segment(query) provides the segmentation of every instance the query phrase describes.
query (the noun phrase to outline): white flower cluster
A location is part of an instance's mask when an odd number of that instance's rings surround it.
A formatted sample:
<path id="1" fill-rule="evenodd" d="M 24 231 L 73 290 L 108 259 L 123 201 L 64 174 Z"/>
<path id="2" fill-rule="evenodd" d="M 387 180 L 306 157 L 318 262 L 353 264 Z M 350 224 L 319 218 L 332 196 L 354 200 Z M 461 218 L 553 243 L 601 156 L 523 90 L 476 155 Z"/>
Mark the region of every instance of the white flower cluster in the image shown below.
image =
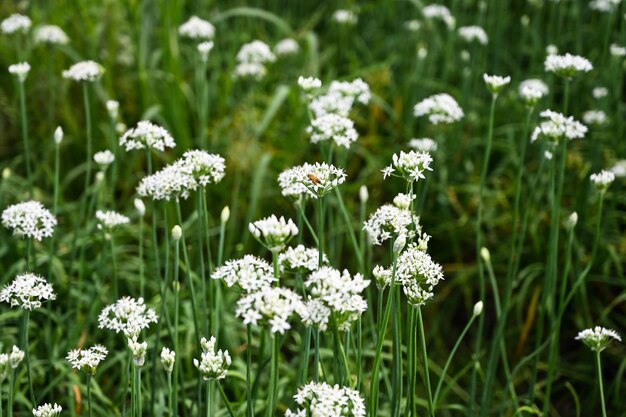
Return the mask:
<path id="1" fill-rule="evenodd" d="M 565 55 L 559 55 L 553 54 L 546 57 L 544 64 L 545 71 L 554 73 L 563 77 L 570 78 L 583 72 L 590 72 L 593 68 L 591 62 L 587 59 L 581 56 L 566 53 Z"/>
<path id="2" fill-rule="evenodd" d="M 73 65 L 67 70 L 63 71 L 63 78 L 70 79 L 76 81 L 81 81 L 92 82 L 97 80 L 104 74 L 104 70 L 103 66 L 96 62 L 89 60 L 85 61 L 79 62 Z"/>
<path id="3" fill-rule="evenodd" d="M 320 198 L 327 194 L 339 185 L 345 183 L 346 175 L 343 169 L 324 163 L 318 163 L 312 164 L 306 163 L 302 165 L 290 168 L 284 171 L 279 175 L 278 180 L 279 186 L 281 187 L 283 196 L 290 196 L 296 198 L 303 196 L 309 196 L 313 198 Z"/>
<path id="4" fill-rule="evenodd" d="M 621 0 L 592 0 L 589 4 L 590 9 L 605 13 L 610 13 L 614 11 L 620 6 Z"/>
<path id="5" fill-rule="evenodd" d="M 606 348 L 614 340 L 621 342 L 622 340 L 620 336 L 616 331 L 602 327 L 596 325 L 596 327 L 583 330 L 584 331 L 579 332 L 575 339 L 580 340 L 592 350 L 598 352 L 600 352 Z"/>
<path id="6" fill-rule="evenodd" d="M 606 191 L 609 187 L 615 180 L 615 172 L 608 170 L 603 170 L 598 173 L 595 173 L 590 176 L 591 181 L 598 190 L 602 191 Z"/>
<path id="7" fill-rule="evenodd" d="M 446 124 L 450 124 L 460 120 L 464 115 L 463 111 L 454 98 L 446 93 L 431 96 L 417 103 L 414 108 L 414 113 L 415 117 L 420 117 L 427 116 L 430 122 L 436 125 L 441 123 Z"/>
<path id="8" fill-rule="evenodd" d="M 216 339 L 213 335 L 209 340 L 202 338 L 201 342 L 202 352 L 200 360 L 194 358 L 193 361 L 194 365 L 199 371 L 204 381 L 225 379 L 228 369 L 231 364 L 231 358 L 228 351 L 215 350 Z"/>
<path id="9" fill-rule="evenodd" d="M 626 160 L 618 160 L 613 166 L 610 170 L 610 171 L 614 173 L 615 177 L 617 177 L 621 178 L 626 177 Z"/>
<path id="10" fill-rule="evenodd" d="M 223 265 L 217 268 L 210 278 L 223 280 L 225 284 L 229 287 L 236 285 L 246 293 L 251 293 L 272 285 L 277 279 L 273 277 L 273 268 L 264 260 L 251 255 L 245 255 L 242 259 L 230 260 Z"/>
<path id="11" fill-rule="evenodd" d="M 358 21 L 358 17 L 356 13 L 350 10 L 342 9 L 337 9 L 333 14 L 332 18 L 334 22 L 345 25 L 351 25 L 349 26 L 355 25 Z"/>
<path id="12" fill-rule="evenodd" d="M 107 211 L 97 210 L 96 213 L 96 218 L 98 221 L 98 229 L 103 230 L 110 230 L 118 226 L 124 225 L 129 223 L 130 219 L 126 216 L 111 210 Z"/>
<path id="13" fill-rule="evenodd" d="M 321 88 L 322 84 L 321 80 L 315 77 L 309 77 L 299 76 L 297 82 L 299 87 L 306 93 L 311 93 L 317 89 Z"/>
<path id="14" fill-rule="evenodd" d="M 64 45 L 69 42 L 69 38 L 65 32 L 58 26 L 54 25 L 44 25 L 36 28 L 34 35 L 34 41 L 36 44 L 40 44 L 44 43 L 49 44 L 55 44 Z"/>
<path id="15" fill-rule="evenodd" d="M 73 368 L 87 373 L 91 375 L 95 375 L 98 364 L 106 358 L 108 351 L 103 345 L 95 345 L 88 349 L 75 349 L 68 352 L 66 358 Z"/>
<path id="16" fill-rule="evenodd" d="M 610 54 L 614 57 L 622 57 L 626 56 L 626 47 L 616 44 L 611 44 L 610 47 Z"/>
<path id="17" fill-rule="evenodd" d="M 214 47 L 214 43 L 211 41 L 205 41 L 198 44 L 197 49 L 200 55 L 202 61 L 204 62 L 208 61 L 208 58 L 211 51 Z"/>
<path id="18" fill-rule="evenodd" d="M 17 13 L 11 15 L 3 20 L 0 24 L 0 28 L 3 33 L 8 34 L 12 34 L 17 32 L 24 33 L 28 32 L 28 31 L 32 25 L 32 20 L 28 17 Z"/>
<path id="19" fill-rule="evenodd" d="M 299 295 L 286 288 L 266 286 L 255 292 L 243 295 L 237 302 L 236 312 L 236 316 L 242 318 L 245 325 L 249 324 L 254 325 L 265 324 L 269 325 L 272 333 L 283 333 L 291 327 L 289 320 L 293 314 L 302 311 L 302 301 Z"/>
<path id="20" fill-rule="evenodd" d="M 461 38 L 467 42 L 471 42 L 476 41 L 483 45 L 487 45 L 488 41 L 488 37 L 486 33 L 482 27 L 473 25 L 474 26 L 463 26 L 458 29 L 458 33 Z"/>
<path id="21" fill-rule="evenodd" d="M 214 38 L 215 34 L 215 27 L 211 23 L 196 16 L 192 16 L 184 23 L 179 27 L 179 33 L 181 36 L 196 40 L 200 40 L 204 39 L 209 40 Z"/>
<path id="22" fill-rule="evenodd" d="M 147 349 L 147 342 L 138 342 L 136 335 L 131 338 L 127 338 L 128 347 L 131 353 L 133 360 L 134 365 L 138 367 L 144 366 Z"/>
<path id="23" fill-rule="evenodd" d="M 46 403 L 37 408 L 32 410 L 33 416 L 36 417 L 55 417 L 59 415 L 62 411 L 62 407 L 55 403 L 54 404 Z"/>
<path id="24" fill-rule="evenodd" d="M 299 388 L 297 394 L 293 397 L 299 408 L 294 412 L 288 409 L 285 414 L 285 417 L 304 417 L 308 416 L 325 417 L 366 417 L 365 401 L 360 397 L 359 392 L 348 387 L 342 387 L 338 385 L 332 386 L 325 382 L 311 382 Z"/>
<path id="25" fill-rule="evenodd" d="M 311 136 L 311 142 L 314 143 L 333 140 L 338 146 L 342 146 L 349 149 L 351 144 L 358 139 L 358 133 L 354 127 L 354 122 L 348 118 L 337 114 L 328 113 L 320 116 L 312 120 L 310 125 L 306 130 Z"/>
<path id="26" fill-rule="evenodd" d="M 283 56 L 295 54 L 299 52 L 300 48 L 296 40 L 290 38 L 286 38 L 278 42 L 274 47 L 274 53 L 278 56 Z"/>
<path id="27" fill-rule="evenodd" d="M 315 248 L 307 248 L 301 244 L 295 247 L 289 247 L 284 252 L 279 255 L 279 262 L 281 270 L 296 271 L 306 271 L 311 272 L 317 270 L 319 265 L 319 251 Z M 322 261 L 322 265 L 327 265 L 329 262 L 327 257 L 324 253 Z"/>
<path id="28" fill-rule="evenodd" d="M 549 93 L 549 89 L 546 83 L 541 80 L 537 79 L 528 79 L 521 82 L 519 86 L 518 93 L 521 99 L 525 102 L 527 106 L 533 106 L 543 97 Z"/>
<path id="29" fill-rule="evenodd" d="M 608 118 L 605 112 L 601 110 L 588 110 L 583 115 L 583 120 L 586 124 L 593 125 L 602 125 L 608 122 Z"/>
<path id="30" fill-rule="evenodd" d="M 249 230 L 258 241 L 269 250 L 272 252 L 281 252 L 292 238 L 298 234 L 298 229 L 291 219 L 284 220 L 286 219 L 283 217 L 277 218 L 274 214 L 268 217 L 249 224 Z"/>
<path id="31" fill-rule="evenodd" d="M 399 154 L 393 154 L 391 164 L 382 170 L 384 179 L 390 176 L 394 176 L 402 178 L 409 182 L 417 181 L 421 179 L 425 179 L 424 175 L 425 171 L 433 171 L 429 164 L 432 162 L 432 158 L 430 154 L 426 152 L 416 151 L 411 151 L 407 152 L 401 151 Z"/>
<path id="32" fill-rule="evenodd" d="M 0 291 L 0 302 L 7 302 L 13 307 L 19 307 L 28 310 L 33 310 L 41 307 L 43 301 L 55 300 L 56 296 L 51 285 L 42 277 L 32 273 L 26 273 L 15 276 L 17 277 Z"/>
<path id="33" fill-rule="evenodd" d="M 217 154 L 212 154 L 202 150 L 189 150 L 184 153 L 182 158 L 179 163 L 184 171 L 189 172 L 197 183 L 204 187 L 211 183 L 216 184 L 222 180 L 225 174 L 225 159 L 221 156 Z"/>
<path id="34" fill-rule="evenodd" d="M 126 131 L 119 139 L 119 145 L 125 148 L 126 151 L 145 148 L 158 150 L 162 152 L 167 148 L 173 148 L 177 145 L 170 133 L 164 128 L 154 124 L 149 121 L 140 121 L 135 128 L 132 128 Z"/>
<path id="35" fill-rule="evenodd" d="M 451 15 L 450 11 L 446 6 L 437 4 L 432 4 L 424 7 L 422 11 L 423 16 L 427 19 L 434 20 L 440 20 L 444 22 L 450 29 L 454 28 L 456 22 L 455 18 Z"/>
<path id="36" fill-rule="evenodd" d="M 494 75 L 489 75 L 485 73 L 483 75 L 483 79 L 488 89 L 494 94 L 498 94 L 505 86 L 509 84 L 511 80 L 510 76 L 505 76 L 505 77 Z"/>
<path id="37" fill-rule="evenodd" d="M 13 64 L 8 67 L 9 74 L 10 73 L 16 76 L 20 82 L 24 82 L 31 68 L 29 64 L 30 63 L 25 62 L 21 62 L 23 63 Z"/>
<path id="38" fill-rule="evenodd" d="M 100 151 L 95 153 L 93 157 L 94 161 L 99 165 L 102 170 L 106 169 L 108 166 L 114 162 L 115 158 L 114 153 L 109 150 L 103 150 L 105 151 Z"/>
<path id="39" fill-rule="evenodd" d="M 134 299 L 130 297 L 123 297 L 113 304 L 107 305 L 101 312 L 98 318 L 98 327 L 114 331 L 118 333 L 122 331 L 127 338 L 137 337 L 142 330 L 148 328 L 151 323 L 156 323 L 158 319 L 155 311 L 146 307 L 143 298 Z"/>
<path id="40" fill-rule="evenodd" d="M 408 246 L 397 259 L 396 274 L 396 281 L 401 284 L 404 292 L 407 297 L 410 304 L 416 307 L 421 306 L 434 297 L 433 289 L 440 281 L 444 279 L 442 267 L 431 258 L 420 245 L 413 243 Z"/>
<path id="41" fill-rule="evenodd" d="M 17 346 L 13 345 L 10 354 L 4 354 L 0 355 L 0 364 L 4 363 L 4 364 L 8 363 L 9 367 L 12 369 L 16 369 L 23 360 L 25 356 L 25 352 L 19 349 Z"/>
<path id="42" fill-rule="evenodd" d="M 436 152 L 438 148 L 437 142 L 430 138 L 413 138 L 409 141 L 408 146 L 418 151 L 423 152 Z"/>
<path id="43" fill-rule="evenodd" d="M 405 210 L 410 210 L 412 204 L 416 197 L 416 195 L 399 193 L 393 200 L 394 205 L 399 208 Z"/>
<path id="44" fill-rule="evenodd" d="M 352 277 L 346 269 L 342 272 L 331 267 L 325 266 L 311 273 L 304 283 L 308 293 L 308 298 L 301 313 L 303 323 L 308 326 L 314 326 L 325 332 L 329 324 L 341 331 L 349 330 L 351 323 L 357 320 L 368 307 L 367 301 L 361 295 L 362 291 L 369 285 L 370 281 L 364 279 L 360 273 Z"/>
<path id="45" fill-rule="evenodd" d="M 554 144 L 563 138 L 572 139 L 584 138 L 587 131 L 587 127 L 581 123 L 575 120 L 572 116 L 567 117 L 560 113 L 550 110 L 545 110 L 540 113 L 540 116 L 547 120 L 545 120 L 540 123 L 540 125 L 535 128 L 531 136 L 531 142 L 535 142 L 540 137 L 545 137 Z"/>
<path id="46" fill-rule="evenodd" d="M 417 236 L 423 247 L 426 247 L 430 236 L 422 232 L 421 226 L 419 222 L 419 217 L 411 215 L 411 211 L 407 208 L 402 208 L 395 205 L 385 204 L 377 209 L 364 224 L 363 229 L 367 233 L 370 243 L 374 245 L 380 245 L 385 241 L 403 235 L 410 239 Z M 406 202 L 406 198 L 399 198 L 393 202 L 405 207 Z"/>
<path id="47" fill-rule="evenodd" d="M 276 57 L 267 44 L 259 40 L 255 40 L 243 45 L 237 54 L 236 58 L 238 63 L 235 69 L 235 77 L 259 79 L 263 78 L 267 72 L 266 65 L 275 61 Z"/>
<path id="48" fill-rule="evenodd" d="M 40 241 L 44 238 L 52 236 L 54 228 L 57 224 L 57 220 L 40 202 L 34 201 L 29 201 L 9 206 L 2 213 L 2 225 L 13 231 L 13 235 L 33 239 Z"/>
<path id="49" fill-rule="evenodd" d="M 176 356 L 175 352 L 165 347 L 163 347 L 160 356 L 162 365 L 167 373 L 171 373 L 173 370 L 174 365 Z"/>
<path id="50" fill-rule="evenodd" d="M 605 87 L 596 87 L 592 89 L 592 96 L 596 99 L 600 99 L 605 97 L 608 96 L 608 89 Z"/>

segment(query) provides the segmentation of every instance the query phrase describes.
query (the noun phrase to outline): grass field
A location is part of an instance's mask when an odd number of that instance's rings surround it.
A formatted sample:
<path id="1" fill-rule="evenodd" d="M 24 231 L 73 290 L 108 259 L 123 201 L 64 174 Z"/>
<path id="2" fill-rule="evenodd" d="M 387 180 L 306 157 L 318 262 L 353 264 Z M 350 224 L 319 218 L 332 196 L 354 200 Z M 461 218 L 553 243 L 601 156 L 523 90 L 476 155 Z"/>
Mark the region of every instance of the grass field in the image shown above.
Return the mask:
<path id="1" fill-rule="evenodd" d="M 626 416 L 626 350 L 619 335 L 626 329 L 626 146 L 625 135 L 626 7 L 621 0 L 450 0 L 440 5 L 416 0 L 312 1 L 28 0 L 0 2 L 0 212 L 0 416 L 246 416 L 326 417 L 473 416 Z"/>

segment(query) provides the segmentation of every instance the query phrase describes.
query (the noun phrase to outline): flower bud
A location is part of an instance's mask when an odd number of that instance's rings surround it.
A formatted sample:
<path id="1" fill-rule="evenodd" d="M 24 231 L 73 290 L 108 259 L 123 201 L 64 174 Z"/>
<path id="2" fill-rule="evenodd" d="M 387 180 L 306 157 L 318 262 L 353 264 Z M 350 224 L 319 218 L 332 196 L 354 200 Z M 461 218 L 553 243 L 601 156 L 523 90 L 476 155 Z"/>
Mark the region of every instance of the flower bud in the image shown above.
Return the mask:
<path id="1" fill-rule="evenodd" d="M 5 180 L 9 178 L 11 176 L 11 172 L 10 168 L 6 167 L 5 167 L 2 172 L 2 178 Z"/>
<path id="2" fill-rule="evenodd" d="M 117 119 L 118 115 L 119 107 L 119 102 L 118 102 L 114 100 L 108 100 L 106 103 L 106 107 L 108 112 L 111 119 Z"/>
<path id="3" fill-rule="evenodd" d="M 227 223 L 230 217 L 230 211 L 229 206 L 225 206 L 221 212 L 221 214 L 220 219 L 222 224 L 223 224 Z"/>
<path id="4" fill-rule="evenodd" d="M 481 258 L 485 261 L 483 262 L 489 263 L 490 261 L 490 253 L 488 249 L 484 247 L 482 247 L 480 251 Z"/>
<path id="5" fill-rule="evenodd" d="M 475 317 L 479 316 L 482 312 L 484 304 L 483 305 L 483 301 L 480 301 L 476 303 L 473 308 L 473 316 Z"/>
<path id="6" fill-rule="evenodd" d="M 366 186 L 364 185 L 362 185 L 359 190 L 359 195 L 360 199 L 363 204 L 367 202 L 369 198 L 368 190 Z"/>
<path id="7" fill-rule="evenodd" d="M 14 345 L 11 352 L 9 356 L 9 364 L 12 369 L 16 369 L 23 359 L 25 354 L 24 351 L 20 350 L 17 346 Z"/>
<path id="8" fill-rule="evenodd" d="M 395 241 L 393 245 L 393 252 L 396 257 L 401 253 L 404 248 L 406 244 L 406 237 L 404 233 L 401 233 Z"/>
<path id="9" fill-rule="evenodd" d="M 172 238 L 174 241 L 178 241 L 181 239 L 182 235 L 182 230 L 180 226 L 179 225 L 175 225 L 172 229 L 171 234 Z"/>
<path id="10" fill-rule="evenodd" d="M 62 130 L 61 126 L 58 126 L 55 131 L 54 134 L 54 140 L 57 145 L 58 145 L 62 142 L 64 134 L 63 130 Z"/>
<path id="11" fill-rule="evenodd" d="M 146 211 L 145 205 L 141 199 L 137 198 L 135 199 L 134 200 L 134 205 L 139 215 L 143 217 L 145 215 L 145 211 Z"/>
<path id="12" fill-rule="evenodd" d="M 96 182 L 99 183 L 100 183 L 104 180 L 105 176 L 104 172 L 102 171 L 98 171 L 95 177 Z"/>
<path id="13" fill-rule="evenodd" d="M 574 228 L 576 225 L 578 220 L 578 216 L 577 212 L 572 212 L 568 218 L 567 226 L 570 228 Z"/>

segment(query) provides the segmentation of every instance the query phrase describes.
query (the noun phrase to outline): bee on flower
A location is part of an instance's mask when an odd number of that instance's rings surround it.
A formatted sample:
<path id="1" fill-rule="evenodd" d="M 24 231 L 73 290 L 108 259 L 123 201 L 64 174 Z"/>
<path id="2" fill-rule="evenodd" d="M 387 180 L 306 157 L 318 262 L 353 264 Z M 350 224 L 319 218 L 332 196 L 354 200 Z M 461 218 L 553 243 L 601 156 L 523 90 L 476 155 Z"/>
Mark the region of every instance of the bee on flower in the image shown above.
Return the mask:
<path id="1" fill-rule="evenodd" d="M 301 196 L 306 196 L 317 199 L 323 197 L 337 187 L 345 182 L 346 175 L 343 169 L 324 163 L 318 163 L 312 164 L 306 163 L 303 165 L 294 167 L 286 170 L 281 173 L 278 178 L 279 187 L 281 187 L 283 196 L 292 197 L 297 199 Z"/>

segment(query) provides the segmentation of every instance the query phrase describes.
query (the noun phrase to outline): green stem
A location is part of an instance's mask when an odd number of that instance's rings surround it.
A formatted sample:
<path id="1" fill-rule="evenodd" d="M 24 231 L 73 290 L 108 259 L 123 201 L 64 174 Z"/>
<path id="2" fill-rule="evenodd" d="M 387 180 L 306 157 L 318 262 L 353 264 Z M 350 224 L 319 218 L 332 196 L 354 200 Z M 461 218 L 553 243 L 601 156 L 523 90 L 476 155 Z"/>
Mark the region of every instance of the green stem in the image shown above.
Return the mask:
<path id="1" fill-rule="evenodd" d="M 28 183 L 28 194 L 29 198 L 32 197 L 33 192 L 32 187 L 32 172 L 29 148 L 29 137 L 28 128 L 25 99 L 24 82 L 19 80 L 18 82 L 20 109 L 21 124 L 22 130 L 22 135 L 24 150 Z"/>
<path id="2" fill-rule="evenodd" d="M 416 342 L 416 334 L 415 330 L 416 326 L 416 310 L 413 308 L 409 308 L 409 319 L 407 325 L 407 365 L 409 373 L 408 380 L 407 402 L 404 415 L 412 417 L 416 417 L 416 378 L 417 370 L 415 342 Z"/>
<path id="3" fill-rule="evenodd" d="M 60 181 L 60 144 L 55 143 L 55 163 L 54 186 L 53 209 L 54 216 L 56 216 L 58 212 L 58 204 L 60 189 L 59 185 Z"/>
<path id="4" fill-rule="evenodd" d="M 22 342 L 25 355 L 27 370 L 27 376 L 29 387 L 29 391 L 31 403 L 33 406 L 36 404 L 35 399 L 32 380 L 31 371 L 30 355 L 28 332 L 30 314 L 30 310 L 24 310 L 23 320 L 22 337 Z"/>
<path id="5" fill-rule="evenodd" d="M 9 391 L 7 409 L 7 415 L 8 417 L 12 417 L 13 415 L 14 392 L 14 388 L 16 376 L 16 369 L 12 369 L 10 380 Z"/>
<path id="6" fill-rule="evenodd" d="M 355 233 L 352 224 L 350 217 L 343 201 L 342 195 L 339 188 L 335 188 L 335 192 L 339 206 L 344 218 L 345 224 L 348 230 L 349 237 L 353 247 L 354 253 L 357 259 L 359 271 L 365 272 L 365 266 L 362 251 L 360 247 Z"/>
<path id="7" fill-rule="evenodd" d="M 279 347 L 278 334 L 270 334 L 271 344 L 270 380 L 268 405 L 266 415 L 268 417 L 274 417 L 275 413 L 277 397 L 278 373 L 278 365 Z"/>
<path id="8" fill-rule="evenodd" d="M 86 142 L 87 140 L 86 149 L 86 169 L 85 182 L 84 186 L 85 194 L 83 198 L 86 198 L 86 191 L 91 183 L 92 163 L 92 125 L 90 107 L 89 94 L 89 90 L 88 83 L 83 83 L 83 98 L 85 111 L 86 129 Z"/>
<path id="9" fill-rule="evenodd" d="M 140 294 L 144 298 L 145 292 L 144 255 L 144 228 L 143 215 L 139 222 L 139 238 L 138 247 L 140 262 Z"/>
<path id="10" fill-rule="evenodd" d="M 315 341 L 314 352 L 314 378 L 313 378 L 315 382 L 318 382 L 319 380 L 320 350 L 320 329 L 316 328 L 315 338 L 314 343 Z"/>
<path id="11" fill-rule="evenodd" d="M 217 384 L 219 391 L 223 401 L 226 406 L 228 413 L 230 417 L 235 417 L 235 413 L 226 395 L 222 386 L 218 380 Z"/>
<path id="12" fill-rule="evenodd" d="M 206 417 L 211 417 L 212 413 L 212 408 L 213 386 L 212 382 L 214 381 L 208 380 L 210 381 L 206 381 Z"/>
<path id="13" fill-rule="evenodd" d="M 391 402 L 392 417 L 399 417 L 400 411 L 400 404 L 402 397 L 402 338 L 400 328 L 400 323 L 402 320 L 402 310 L 400 304 L 400 292 L 401 288 L 398 286 L 397 288 L 393 288 L 390 294 L 393 294 L 392 305 L 392 326 L 393 348 L 393 361 L 392 368 L 393 392 Z"/>
<path id="14" fill-rule="evenodd" d="M 253 417 L 253 409 L 252 398 L 251 385 L 252 379 L 251 375 L 252 359 L 252 331 L 251 324 L 247 324 L 247 332 L 246 361 L 246 405 L 247 417 Z"/>
<path id="15" fill-rule="evenodd" d="M 174 263 L 174 276 L 173 280 L 174 302 L 174 349 L 177 355 L 180 355 L 179 344 L 179 327 L 180 295 L 179 269 L 180 255 L 180 240 L 175 240 L 174 243 L 175 248 Z M 172 414 L 173 416 L 177 415 L 178 407 L 178 386 L 180 374 L 180 359 L 174 361 L 174 377 L 173 404 Z"/>
<path id="16" fill-rule="evenodd" d="M 112 271 L 113 283 L 115 298 L 118 299 L 119 295 L 117 272 L 115 250 L 113 233 L 112 229 L 109 233 L 109 238 L 111 255 L 112 267 Z"/>
<path id="17" fill-rule="evenodd" d="M 432 417 L 435 415 L 435 410 L 433 406 L 433 398 L 431 390 L 431 386 L 429 373 L 427 352 L 423 320 L 421 312 L 421 308 L 417 308 L 418 323 L 418 327 L 421 345 L 421 351 L 423 360 L 424 372 L 424 376 L 428 397 L 428 403 L 429 415 Z"/>
<path id="18" fill-rule="evenodd" d="M 92 409 L 91 390 L 91 383 L 92 375 L 89 374 L 88 376 L 87 383 L 87 393 L 88 401 L 89 417 L 92 417 Z"/>
<path id="19" fill-rule="evenodd" d="M 208 296 L 207 292 L 206 273 L 204 257 L 203 242 L 203 237 L 207 232 L 205 221 L 205 216 L 203 199 L 203 190 L 200 190 L 197 194 L 196 198 L 197 202 L 197 216 L 200 223 L 200 233 L 198 233 L 197 250 L 199 255 L 200 263 L 201 291 L 201 300 L 203 312 L 204 330 L 205 334 L 209 332 L 209 314 L 207 300 Z"/>
<path id="20" fill-rule="evenodd" d="M 172 376 L 171 372 L 167 372 L 168 392 L 168 406 L 169 416 L 173 417 L 174 415 L 173 402 L 172 381 Z"/>
<path id="21" fill-rule="evenodd" d="M 602 409 L 602 415 L 603 417 L 607 417 L 604 392 L 602 373 L 601 364 L 600 351 L 596 352 L 596 360 L 598 375 L 598 380 L 599 384 L 601 401 Z"/>
<path id="22" fill-rule="evenodd" d="M 28 237 L 26 240 L 27 249 L 26 254 L 26 269 L 27 271 L 31 271 L 32 264 L 31 260 L 32 256 L 32 238 Z"/>
<path id="23" fill-rule="evenodd" d="M 322 265 L 324 250 L 323 246 L 324 244 L 324 222 L 323 197 L 318 197 L 318 239 L 318 266 Z"/>

